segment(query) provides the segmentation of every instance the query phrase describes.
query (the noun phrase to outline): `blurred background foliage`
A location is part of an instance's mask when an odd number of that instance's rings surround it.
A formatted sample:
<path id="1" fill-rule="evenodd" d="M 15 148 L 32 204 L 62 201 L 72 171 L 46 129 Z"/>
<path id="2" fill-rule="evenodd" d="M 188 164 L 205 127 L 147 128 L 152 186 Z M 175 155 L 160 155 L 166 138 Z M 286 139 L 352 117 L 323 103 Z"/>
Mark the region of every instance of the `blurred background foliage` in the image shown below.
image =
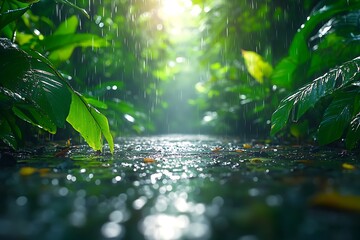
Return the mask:
<path id="1" fill-rule="evenodd" d="M 1 30 L 1 36 L 12 39 L 23 48 L 31 48 L 43 53 L 66 78 L 75 89 L 82 93 L 86 100 L 107 116 L 113 135 L 168 133 L 204 133 L 253 137 L 268 137 L 271 125 L 278 124 L 272 132 L 273 136 L 292 138 L 296 140 L 317 138 L 318 125 L 325 119 L 324 112 L 334 96 L 329 91 L 317 106 L 323 106 L 313 112 L 309 106 L 315 106 L 319 99 L 314 100 L 298 119 L 289 119 L 291 109 L 282 117 L 273 116 L 273 124 L 270 118 L 283 99 L 332 69 L 358 56 L 358 37 L 359 1 L 327 1 L 295 0 L 282 1 L 258 0 L 179 0 L 175 1 L 141 0 L 76 0 L 76 7 L 63 4 L 69 1 L 42 0 L 35 3 L 19 19 Z M 72 136 L 71 129 L 58 133 L 59 137 Z M 352 117 L 348 117 L 344 125 L 343 130 L 348 128 Z M 328 137 L 324 144 L 340 139 L 342 134 L 337 139 Z M 351 115 L 356 116 L 356 105 Z M 81 7 L 89 14 L 83 14 Z"/>

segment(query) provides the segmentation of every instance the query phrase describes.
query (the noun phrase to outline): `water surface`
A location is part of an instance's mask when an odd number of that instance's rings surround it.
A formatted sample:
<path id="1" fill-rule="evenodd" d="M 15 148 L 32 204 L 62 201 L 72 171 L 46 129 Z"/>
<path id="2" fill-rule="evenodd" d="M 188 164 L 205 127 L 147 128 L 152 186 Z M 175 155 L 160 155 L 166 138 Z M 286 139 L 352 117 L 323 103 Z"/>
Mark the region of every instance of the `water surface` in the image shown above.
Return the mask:
<path id="1" fill-rule="evenodd" d="M 16 167 L 3 167 L 0 171 L 0 239 L 188 239 L 239 239 L 243 240 L 264 239 L 355 239 L 360 236 L 360 186 L 358 153 L 336 149 L 307 146 L 290 146 L 270 145 L 263 142 L 246 142 L 236 139 L 194 135 L 173 135 L 165 136 L 123 138 L 118 140 L 114 155 L 107 154 L 108 149 L 99 155 L 85 146 L 73 146 L 66 156 L 53 157 L 60 149 L 48 146 L 39 151 L 21 152 Z"/>

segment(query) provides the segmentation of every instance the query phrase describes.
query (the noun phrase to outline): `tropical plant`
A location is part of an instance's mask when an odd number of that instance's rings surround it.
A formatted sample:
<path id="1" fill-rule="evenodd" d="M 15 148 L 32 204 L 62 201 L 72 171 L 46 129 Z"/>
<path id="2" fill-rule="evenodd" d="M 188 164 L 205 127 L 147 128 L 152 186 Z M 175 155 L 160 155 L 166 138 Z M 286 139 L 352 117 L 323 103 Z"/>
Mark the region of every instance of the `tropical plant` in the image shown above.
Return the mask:
<path id="1" fill-rule="evenodd" d="M 106 139 L 112 153 L 114 150 L 114 145 L 107 118 L 87 102 L 86 98 L 74 90 L 69 83 L 50 60 L 60 62 L 69 58 L 75 47 L 99 47 L 107 45 L 105 41 L 95 35 L 87 34 L 76 34 L 77 18 L 71 17 L 58 27 L 54 33 L 47 36 L 42 35 L 39 30 L 30 35 L 20 32 L 17 37 L 18 26 L 21 21 L 24 26 L 32 27 L 27 18 L 24 14 L 31 8 L 33 1 L 5 0 L 0 4 L 0 30 L 2 35 L 8 38 L 0 38 L 0 67 L 2 72 L 0 82 L 0 105 L 2 113 L 0 117 L 0 139 L 13 148 L 17 148 L 23 136 L 18 120 L 22 120 L 53 134 L 56 133 L 58 127 L 64 127 L 66 121 L 72 125 L 74 129 L 78 131 L 92 148 L 96 150 L 102 150 L 103 144 L 102 137 Z M 79 10 L 87 15 L 86 11 L 65 0 L 58 0 Z M 44 52 L 46 56 L 39 53 Z"/>
<path id="2" fill-rule="evenodd" d="M 270 63 L 276 62 L 279 57 L 285 54 L 291 38 L 296 31 L 295 27 L 301 20 L 306 18 L 309 6 L 308 1 L 270 1 L 266 0 L 256 1 L 241 1 L 237 0 L 221 1 L 196 0 L 204 9 L 202 29 L 203 29 L 203 46 L 204 52 L 201 56 L 202 63 L 209 71 L 208 79 L 200 81 L 196 87 L 199 92 L 199 98 L 192 101 L 204 114 L 203 123 L 213 132 L 221 133 L 225 132 L 234 134 L 253 135 L 264 135 L 270 128 L 270 117 L 278 104 L 281 89 L 273 85 L 270 79 L 271 68 Z M 264 72 L 259 68 L 252 68 L 262 63 L 269 66 Z M 255 52 L 263 57 L 255 57 Z M 250 61 L 256 64 L 249 65 Z M 297 12 L 296 16 L 293 12 Z"/>
<path id="3" fill-rule="evenodd" d="M 320 144 L 324 145 L 346 137 L 346 146 L 353 149 L 360 138 L 359 111 L 360 84 L 359 80 L 360 30 L 358 26 L 360 15 L 360 1 L 354 0 L 352 1 L 322 1 L 313 11 L 294 37 L 289 50 L 289 55 L 280 61 L 273 71 L 272 78 L 273 83 L 290 91 L 297 90 L 289 96 L 282 100 L 279 106 L 272 116 L 271 135 L 275 135 L 290 122 L 300 122 L 310 120 L 315 112 L 321 116 L 321 121 L 311 121 L 316 130 L 306 129 L 309 133 L 313 132 Z"/>
<path id="4" fill-rule="evenodd" d="M 163 92 L 159 82 L 164 82 L 168 79 L 171 79 L 165 71 L 168 59 L 166 52 L 173 48 L 168 48 L 163 20 L 159 18 L 157 9 L 160 2 L 155 0 L 142 1 L 136 0 L 112 1 L 108 0 L 91 2 L 82 0 L 76 2 L 86 9 L 90 9 L 91 21 L 81 21 L 82 31 L 88 31 L 106 39 L 108 44 L 106 48 L 76 48 L 69 62 L 62 62 L 61 66 L 64 71 L 72 74 L 72 85 L 77 89 L 81 89 L 82 94 L 88 99 L 107 116 L 114 136 L 135 134 L 154 133 L 154 122 L 159 118 L 161 119 L 163 100 L 161 96 Z M 61 16 L 65 18 L 67 12 L 63 11 Z M 80 67 L 74 68 L 74 66 L 83 66 L 85 63 L 87 67 Z M 94 71 L 87 70 L 94 69 Z"/>

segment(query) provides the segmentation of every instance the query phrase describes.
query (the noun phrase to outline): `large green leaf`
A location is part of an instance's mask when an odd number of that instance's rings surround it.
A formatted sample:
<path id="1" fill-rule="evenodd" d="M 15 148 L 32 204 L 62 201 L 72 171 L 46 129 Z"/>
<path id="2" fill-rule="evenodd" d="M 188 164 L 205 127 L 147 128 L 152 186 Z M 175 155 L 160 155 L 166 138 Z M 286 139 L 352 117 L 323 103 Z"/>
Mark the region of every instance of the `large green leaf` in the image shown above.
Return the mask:
<path id="1" fill-rule="evenodd" d="M 44 51 L 50 51 L 49 59 L 55 62 L 59 62 L 68 60 L 72 54 L 73 50 L 77 47 L 91 47 L 95 48 L 104 47 L 108 45 L 105 39 L 95 35 L 86 33 L 78 34 L 80 33 L 71 33 L 67 34 L 59 34 L 47 36 L 44 40 L 40 42 L 41 46 L 42 47 L 38 46 L 37 49 L 41 49 Z"/>
<path id="2" fill-rule="evenodd" d="M 289 51 L 290 56 L 296 56 L 303 59 L 301 60 L 306 60 L 302 55 L 305 53 L 298 51 L 300 50 L 308 52 L 308 48 L 304 46 L 309 38 L 311 34 L 319 25 L 321 23 L 328 20 L 332 17 L 337 15 L 351 11 L 360 9 L 360 0 L 336 1 L 332 1 L 326 0 L 319 3 L 317 8 L 313 9 L 312 13 L 308 16 L 307 20 L 301 27 L 297 33 L 294 37 Z"/>
<path id="3" fill-rule="evenodd" d="M 271 76 L 272 85 L 273 84 L 274 84 L 280 87 L 285 87 L 283 88 L 291 89 L 292 88 L 293 80 L 293 75 L 297 67 L 298 62 L 296 58 L 290 57 L 285 57 L 277 64 Z"/>
<path id="4" fill-rule="evenodd" d="M 349 42 L 337 41 L 328 41 L 331 39 L 323 36 L 330 32 L 329 27 L 333 30 L 334 26 L 331 24 L 337 24 L 336 19 L 340 22 L 339 26 L 345 22 L 347 26 L 354 24 L 351 22 L 346 22 L 348 18 L 347 16 L 349 11 L 358 11 L 360 8 L 360 0 L 349 1 L 322 1 L 313 11 L 295 35 L 289 49 L 289 56 L 285 58 L 275 67 L 272 77 L 272 82 L 278 86 L 293 89 L 299 82 L 303 83 L 308 81 L 308 77 L 312 77 L 319 72 L 321 73 L 333 67 L 359 55 L 360 48 L 353 48 L 359 44 L 349 44 L 350 39 L 356 40 L 357 36 L 354 37 L 354 31 L 348 31 L 349 35 L 343 40 Z M 325 49 L 323 43 L 321 47 L 315 45 L 312 50 L 309 47 L 309 40 L 314 41 L 314 39 L 319 39 L 327 46 Z M 321 27 L 322 23 L 333 17 L 336 17 Z M 320 29 L 317 33 L 311 37 L 315 30 Z M 343 24 L 339 29 L 346 29 Z"/>
<path id="5" fill-rule="evenodd" d="M 89 145 L 91 147 L 95 150 L 102 150 L 103 143 L 102 138 L 103 134 L 108 143 L 112 154 L 114 150 L 114 144 L 112 136 L 110 132 L 108 123 L 107 118 L 103 115 L 96 109 L 89 105 L 82 96 L 78 93 L 72 91 L 72 100 L 69 114 L 66 120 L 72 125 L 74 129 L 78 131 Z"/>
<path id="6" fill-rule="evenodd" d="M 71 97 L 67 84 L 58 76 L 50 66 L 39 59 L 30 56 L 6 39 L 0 39 L 0 68 L 2 69 L 2 73 L 0 81 L 1 86 L 24 100 L 20 104 L 27 104 L 32 111 L 36 111 L 40 116 L 48 118 L 49 121 L 59 127 L 64 127 L 66 117 L 68 114 L 70 105 Z M 44 129 L 48 129 L 52 132 L 57 130 L 43 125 Z M 29 114 L 28 119 L 35 119 L 39 120 L 41 118 L 32 118 Z M 41 122 L 34 122 L 35 125 L 41 126 Z"/>
<path id="7" fill-rule="evenodd" d="M 31 6 L 27 6 L 27 7 L 16 9 L 10 9 L 5 12 L 1 13 L 0 14 L 0 30 L 7 25 L 13 21 L 21 17 L 30 7 Z"/>
<path id="8" fill-rule="evenodd" d="M 275 112 L 273 114 L 271 120 L 271 129 L 270 133 L 272 136 L 274 135 L 286 126 L 293 105 L 288 103 L 293 102 L 290 95 L 290 97 L 285 99 L 281 101 L 279 106 Z"/>
<path id="9" fill-rule="evenodd" d="M 327 108 L 324 114 L 322 121 L 319 126 L 318 131 L 318 140 L 321 145 L 325 145 L 335 141 L 341 138 L 345 129 L 347 128 L 351 119 L 351 114 L 355 97 L 356 97 L 357 91 L 355 92 L 346 92 L 339 94 L 335 97 Z"/>
<path id="10" fill-rule="evenodd" d="M 330 68 L 356 57 L 360 55 L 360 29 L 358 26 L 358 21 L 360 17 L 360 12 L 358 9 L 357 11 L 333 17 L 318 30 L 317 33 L 310 38 L 309 45 L 313 49 L 307 76 L 309 77 L 322 72 L 326 71 Z"/>
<path id="11" fill-rule="evenodd" d="M 15 105 L 12 109 L 15 115 L 22 120 L 31 124 L 47 131 L 50 133 L 55 134 L 57 130 L 57 127 L 50 117 L 49 118 L 48 114 L 40 109 L 34 107 L 28 104 L 15 104 Z"/>
<path id="12" fill-rule="evenodd" d="M 71 43 L 69 45 L 65 45 L 52 51 L 49 56 L 49 59 L 54 62 L 62 62 L 68 60 L 71 56 L 74 50 L 78 45 L 79 44 L 75 44 Z M 79 21 L 77 17 L 75 16 L 71 16 L 59 25 L 59 26 L 53 34 L 54 35 L 64 36 L 63 35 L 75 34 Z"/>
<path id="13" fill-rule="evenodd" d="M 22 136 L 21 137 L 21 132 L 17 125 L 16 126 L 15 120 L 12 115 L 7 112 L 3 110 L 0 116 L 0 139 L 6 144 L 15 149 L 18 147 L 18 143 Z"/>
<path id="14" fill-rule="evenodd" d="M 84 33 L 82 34 L 71 34 L 53 35 L 47 36 L 41 43 L 41 44 L 45 51 L 51 51 L 65 47 L 73 45 L 73 46 L 86 47 L 102 47 L 107 46 L 107 42 L 105 39 L 95 35 L 91 34 Z"/>
<path id="15" fill-rule="evenodd" d="M 58 35 L 71 34 L 75 33 L 79 23 L 78 17 L 74 15 L 64 20 L 57 28 L 52 35 Z"/>
<path id="16" fill-rule="evenodd" d="M 327 73 L 296 91 L 295 93 L 283 100 L 281 102 L 278 108 L 274 113 L 272 117 L 272 127 L 271 134 L 274 135 L 287 124 L 291 111 L 292 113 L 292 120 L 297 121 L 311 108 L 321 99 L 337 90 L 346 86 L 359 79 L 360 73 L 358 70 L 360 65 L 360 56 L 336 68 L 332 69 Z"/>

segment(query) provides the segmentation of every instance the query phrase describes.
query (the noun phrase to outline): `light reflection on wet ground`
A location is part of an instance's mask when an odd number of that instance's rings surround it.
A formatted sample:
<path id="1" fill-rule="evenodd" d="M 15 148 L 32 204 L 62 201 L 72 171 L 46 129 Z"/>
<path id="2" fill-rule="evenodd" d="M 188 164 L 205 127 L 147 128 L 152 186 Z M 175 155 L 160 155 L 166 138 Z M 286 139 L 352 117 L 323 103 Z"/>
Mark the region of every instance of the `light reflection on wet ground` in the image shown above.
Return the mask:
<path id="1" fill-rule="evenodd" d="M 359 211 L 353 206 L 354 211 L 342 208 L 326 209 L 315 207 L 310 200 L 319 193 L 330 191 L 356 196 L 360 195 L 359 161 L 356 154 L 334 150 L 309 147 L 295 147 L 271 146 L 264 144 L 255 144 L 249 145 L 237 140 L 204 136 L 160 136 L 119 139 L 114 156 L 106 154 L 97 155 L 85 147 L 73 147 L 68 156 L 63 158 L 52 158 L 55 150 L 50 148 L 40 155 L 24 154 L 16 167 L 0 169 L 0 239 L 204 239 L 356 239 L 360 234 Z M 38 170 L 30 174 L 22 174 L 23 167 L 33 167 Z M 344 169 L 340 166 L 344 161 L 356 167 L 352 170 Z"/>

